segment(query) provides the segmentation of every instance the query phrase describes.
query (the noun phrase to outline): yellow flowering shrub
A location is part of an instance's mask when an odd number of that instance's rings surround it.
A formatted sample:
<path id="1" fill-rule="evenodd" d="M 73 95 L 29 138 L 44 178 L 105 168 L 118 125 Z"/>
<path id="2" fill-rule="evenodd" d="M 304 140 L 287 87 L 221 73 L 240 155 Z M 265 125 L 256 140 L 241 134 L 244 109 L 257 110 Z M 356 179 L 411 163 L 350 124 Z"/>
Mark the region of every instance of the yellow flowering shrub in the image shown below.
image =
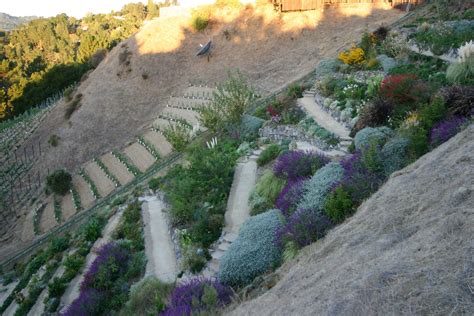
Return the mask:
<path id="1" fill-rule="evenodd" d="M 403 126 L 406 127 L 418 126 L 419 122 L 419 113 L 418 113 L 414 111 L 410 111 L 404 121 Z"/>
<path id="2" fill-rule="evenodd" d="M 341 52 L 339 55 L 339 59 L 345 64 L 349 65 L 360 64 L 364 62 L 365 60 L 365 53 L 363 49 L 359 47 L 354 46 L 347 51 Z"/>

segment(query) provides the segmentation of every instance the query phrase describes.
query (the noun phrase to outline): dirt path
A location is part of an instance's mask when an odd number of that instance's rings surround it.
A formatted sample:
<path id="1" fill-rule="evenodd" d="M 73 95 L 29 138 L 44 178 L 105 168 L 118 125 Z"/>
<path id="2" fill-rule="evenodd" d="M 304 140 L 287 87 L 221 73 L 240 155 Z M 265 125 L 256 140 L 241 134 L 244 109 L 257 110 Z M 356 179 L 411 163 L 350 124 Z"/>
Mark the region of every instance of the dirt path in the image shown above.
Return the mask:
<path id="1" fill-rule="evenodd" d="M 145 202 L 142 206 L 143 214 L 143 218 L 145 225 L 145 247 L 148 260 L 146 268 L 146 275 L 154 275 L 160 280 L 167 283 L 172 283 L 176 280 L 177 272 L 177 263 L 174 249 L 169 232 L 169 228 L 166 217 L 164 213 L 164 202 L 159 198 L 154 196 L 142 198 Z"/>
<path id="2" fill-rule="evenodd" d="M 237 164 L 235 172 L 231 190 L 228 201 L 226 214 L 225 215 L 225 224 L 224 231 L 228 233 L 233 233 L 237 234 L 241 226 L 250 215 L 250 207 L 248 202 L 251 191 L 255 185 L 256 179 L 257 167 L 256 158 L 252 158 L 247 161 Z"/>
<path id="3" fill-rule="evenodd" d="M 106 196 L 115 189 L 115 186 L 110 179 L 108 179 L 106 175 L 94 161 L 90 161 L 86 166 L 85 169 L 87 173 L 96 186 L 101 196 L 104 197 Z"/>
<path id="4" fill-rule="evenodd" d="M 232 242 L 237 238 L 240 227 L 250 215 L 250 207 L 248 202 L 251 192 L 255 185 L 257 172 L 257 165 L 256 161 L 261 150 L 257 150 L 247 159 L 237 164 L 232 185 L 230 194 L 228 200 L 227 209 L 225 215 L 225 226 L 223 230 L 223 235 L 219 240 L 214 248 L 210 250 L 212 258 L 203 272 L 203 276 L 208 277 L 215 276 L 219 270 L 220 260 L 229 247 Z"/>
<path id="5" fill-rule="evenodd" d="M 1 287 L 0 296 L 0 306 L 3 305 L 4 302 L 13 291 L 19 281 L 14 281 L 7 285 Z"/>
<path id="6" fill-rule="evenodd" d="M 133 143 L 124 150 L 125 155 L 129 158 L 129 161 L 137 167 L 140 171 L 144 172 L 156 162 L 156 159 L 146 149 L 146 148 L 141 145 L 137 142 Z"/>
<path id="7" fill-rule="evenodd" d="M 114 215 L 110 218 L 108 223 L 103 230 L 102 235 L 103 237 L 97 240 L 94 244 L 92 248 L 90 253 L 86 256 L 86 262 L 81 274 L 77 276 L 69 283 L 68 287 L 61 298 L 61 305 L 63 310 L 68 306 L 79 296 L 80 290 L 80 286 L 84 278 L 84 274 L 89 268 L 93 262 L 97 257 L 95 250 L 99 248 L 103 245 L 111 240 L 111 235 L 118 225 L 122 216 L 123 212 L 121 211 Z"/>
<path id="8" fill-rule="evenodd" d="M 349 138 L 350 131 L 346 128 L 340 123 L 335 120 L 331 115 L 323 110 L 320 105 L 315 102 L 314 97 L 310 96 L 305 96 L 302 98 L 298 99 L 298 103 L 318 124 L 326 129 L 331 132 L 342 138 Z"/>
<path id="9" fill-rule="evenodd" d="M 66 221 L 72 216 L 76 213 L 76 208 L 75 210 L 74 204 L 72 199 L 72 195 L 69 193 L 63 197 L 61 203 L 61 205 L 63 220 Z"/>
<path id="10" fill-rule="evenodd" d="M 167 156 L 172 150 L 172 148 L 169 142 L 165 139 L 163 135 L 154 131 L 150 131 L 145 134 L 144 133 L 144 138 L 152 143 L 156 149 L 160 154 L 163 157 Z"/>
<path id="11" fill-rule="evenodd" d="M 81 204 L 84 210 L 85 209 L 86 209 L 92 205 L 95 200 L 94 196 L 93 196 L 90 188 L 86 181 L 85 181 L 80 175 L 73 176 L 73 184 L 77 191 L 80 197 Z"/>
<path id="12" fill-rule="evenodd" d="M 55 218 L 54 209 L 54 203 L 53 198 L 50 197 L 47 202 L 47 205 L 41 214 L 40 221 L 40 232 L 43 233 L 47 232 L 50 230 L 58 224 Z"/>
<path id="13" fill-rule="evenodd" d="M 101 157 L 102 162 L 105 164 L 112 174 L 116 176 L 119 182 L 123 185 L 131 181 L 134 177 L 119 160 L 114 157 L 111 153 L 107 153 Z"/>

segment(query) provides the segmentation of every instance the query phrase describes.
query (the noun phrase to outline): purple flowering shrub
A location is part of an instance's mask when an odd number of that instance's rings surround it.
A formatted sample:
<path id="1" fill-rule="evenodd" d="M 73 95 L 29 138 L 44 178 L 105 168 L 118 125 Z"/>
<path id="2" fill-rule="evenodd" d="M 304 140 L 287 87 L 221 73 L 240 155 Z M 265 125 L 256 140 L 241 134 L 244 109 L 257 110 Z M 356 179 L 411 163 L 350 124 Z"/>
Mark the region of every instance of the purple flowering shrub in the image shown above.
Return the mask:
<path id="1" fill-rule="evenodd" d="M 316 171 L 325 165 L 329 162 L 329 158 L 323 155 L 311 152 L 299 151 L 288 151 L 279 156 L 276 162 L 273 170 L 276 176 L 285 179 L 291 180 L 303 177 L 309 177 L 313 175 Z"/>
<path id="2" fill-rule="evenodd" d="M 352 155 L 341 161 L 340 164 L 344 171 L 344 176 L 340 182 L 334 184 L 332 192 L 339 186 L 344 186 L 345 191 L 349 193 L 355 205 L 359 205 L 363 200 L 367 198 L 378 189 L 385 179 L 382 162 L 379 155 L 380 152 L 375 145 L 372 149 L 367 149 L 362 153 L 359 149 Z"/>
<path id="3" fill-rule="evenodd" d="M 276 208 L 282 211 L 282 212 L 288 218 L 296 209 L 296 205 L 301 198 L 304 192 L 304 186 L 306 179 L 302 178 L 290 179 L 287 184 L 283 188 L 276 200 L 275 205 Z"/>
<path id="4" fill-rule="evenodd" d="M 60 315 L 100 315 L 113 310 L 117 310 L 127 299 L 129 289 L 128 284 L 129 271 L 134 257 L 131 253 L 126 244 L 114 242 L 110 242 L 102 246 L 98 251 L 97 259 L 95 259 L 86 273 L 80 288 L 80 296 Z"/>
<path id="5" fill-rule="evenodd" d="M 165 316 L 177 316 L 190 315 L 197 312 L 204 312 L 208 310 L 212 310 L 218 307 L 222 307 L 230 303 L 233 295 L 233 291 L 231 287 L 222 284 L 216 279 L 198 278 L 194 278 L 178 286 L 171 293 L 168 306 L 160 315 Z"/>
<path id="6" fill-rule="evenodd" d="M 80 316 L 97 315 L 102 313 L 103 311 L 101 304 L 104 298 L 103 294 L 97 290 L 90 288 L 92 289 L 81 290 L 79 297 L 60 315 L 71 316 Z"/>
<path id="7" fill-rule="evenodd" d="M 286 243 L 290 242 L 294 242 L 297 246 L 302 247 L 306 246 L 310 244 L 323 236 L 328 229 L 333 226 L 332 222 L 329 219 L 323 212 L 304 209 L 299 209 L 289 217 L 285 225 L 279 228 L 275 232 L 275 242 L 279 248 L 283 248 Z"/>
<path id="8" fill-rule="evenodd" d="M 86 273 L 83 281 L 81 285 L 81 290 L 85 290 L 90 288 L 94 288 L 99 290 L 103 290 L 107 289 L 110 283 L 121 276 L 127 271 L 128 263 L 130 259 L 130 252 L 120 245 L 114 242 L 103 245 L 98 251 L 98 255 Z"/>
<path id="9" fill-rule="evenodd" d="M 434 125 L 431 130 L 430 137 L 430 144 L 432 147 L 436 147 L 445 142 L 458 133 L 461 129 L 463 124 L 465 124 L 467 120 L 465 117 L 456 116 L 449 119 L 440 122 Z"/>

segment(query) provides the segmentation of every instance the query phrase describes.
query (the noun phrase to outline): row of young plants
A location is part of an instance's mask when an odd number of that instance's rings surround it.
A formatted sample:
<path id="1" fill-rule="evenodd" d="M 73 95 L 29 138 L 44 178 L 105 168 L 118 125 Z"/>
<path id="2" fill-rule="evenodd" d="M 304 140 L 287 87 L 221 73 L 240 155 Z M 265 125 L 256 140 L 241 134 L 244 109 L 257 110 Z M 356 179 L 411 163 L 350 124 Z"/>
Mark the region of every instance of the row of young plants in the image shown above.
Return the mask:
<path id="1" fill-rule="evenodd" d="M 80 196 L 77 190 L 74 186 L 71 186 L 70 191 L 70 192 L 75 210 L 78 212 L 81 210 L 82 210 L 82 206 Z"/>
<path id="2" fill-rule="evenodd" d="M 157 160 L 161 160 L 161 156 L 158 151 L 152 143 L 147 140 L 142 136 L 140 136 L 137 141 L 141 145 Z"/>
<path id="3" fill-rule="evenodd" d="M 39 283 L 37 279 L 32 281 L 32 277 L 37 274 L 39 270 L 42 266 L 46 265 L 46 272 L 45 276 L 51 276 L 54 272 L 57 266 L 57 261 L 62 259 L 63 251 L 67 249 L 69 244 L 69 236 L 53 238 L 49 245 L 45 250 L 41 250 L 26 264 L 20 263 L 16 264 L 9 276 L 4 276 L 4 280 L 13 281 L 13 279 L 18 278 L 18 282 L 9 296 L 5 299 L 0 307 L 0 313 L 4 313 L 7 308 L 12 304 L 15 299 L 19 305 L 16 315 L 26 315 L 29 310 L 34 304 L 36 302 L 36 298 L 40 293 L 44 285 L 49 279 L 46 277 L 41 278 Z M 28 286 L 29 295 L 26 298 L 18 294 Z M 9 283 L 8 282 L 4 282 L 3 286 Z"/>
<path id="4" fill-rule="evenodd" d="M 45 207 L 45 205 L 41 204 L 34 209 L 33 214 L 33 230 L 35 235 L 39 235 L 40 233 L 40 225 L 41 217 Z"/>
<path id="5" fill-rule="evenodd" d="M 109 180 L 111 180 L 115 187 L 116 188 L 120 186 L 121 185 L 117 178 L 107 167 L 102 161 L 100 158 L 94 158 L 94 161 L 104 173 Z"/>
<path id="6" fill-rule="evenodd" d="M 140 175 L 142 173 L 135 165 L 131 163 L 125 155 L 120 152 L 116 150 L 112 151 L 111 154 L 123 164 L 129 172 L 136 176 Z"/>
<path id="7" fill-rule="evenodd" d="M 87 183 L 92 194 L 95 199 L 100 199 L 101 197 L 97 187 L 90 177 L 88 173 L 84 170 L 86 169 L 81 168 L 79 172 L 79 174 L 85 181 Z"/>
<path id="8" fill-rule="evenodd" d="M 61 200 L 59 196 L 53 195 L 53 199 L 54 215 L 56 222 L 59 223 L 61 222 L 62 218 Z"/>

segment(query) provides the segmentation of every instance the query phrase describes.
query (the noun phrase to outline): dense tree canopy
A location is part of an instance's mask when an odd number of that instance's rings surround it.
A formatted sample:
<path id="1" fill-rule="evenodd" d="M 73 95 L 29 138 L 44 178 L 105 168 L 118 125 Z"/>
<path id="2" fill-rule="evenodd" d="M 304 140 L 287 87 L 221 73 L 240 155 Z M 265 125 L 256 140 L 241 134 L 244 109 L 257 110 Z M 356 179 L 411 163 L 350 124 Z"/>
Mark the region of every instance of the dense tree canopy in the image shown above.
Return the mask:
<path id="1" fill-rule="evenodd" d="M 44 18 L 36 19 L 10 32 L 0 31 L 0 121 L 21 113 L 78 80 L 90 67 L 88 60 L 98 49 L 110 49 L 122 40 L 136 32 L 145 18 L 152 18 L 159 15 L 159 5 L 149 0 L 147 7 L 141 3 L 131 3 L 124 6 L 121 11 L 108 14 L 89 14 L 82 19 L 78 19 L 61 14 L 51 18 Z"/>

